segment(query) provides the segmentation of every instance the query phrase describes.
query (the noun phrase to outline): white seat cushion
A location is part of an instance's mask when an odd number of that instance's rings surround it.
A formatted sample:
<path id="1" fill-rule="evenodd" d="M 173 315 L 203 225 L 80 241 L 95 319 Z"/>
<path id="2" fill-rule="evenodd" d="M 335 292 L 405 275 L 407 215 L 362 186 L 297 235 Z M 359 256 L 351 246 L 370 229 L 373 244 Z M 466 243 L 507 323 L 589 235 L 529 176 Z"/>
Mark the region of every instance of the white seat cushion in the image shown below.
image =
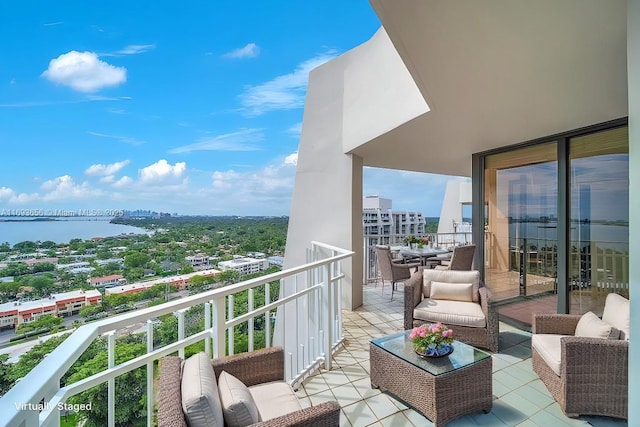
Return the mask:
<path id="1" fill-rule="evenodd" d="M 262 421 L 265 421 L 300 410 L 302 408 L 292 388 L 285 381 L 275 381 L 256 385 L 248 388 L 258 409 Z"/>
<path id="2" fill-rule="evenodd" d="M 610 324 L 620 331 L 620 339 L 624 339 L 629 340 L 630 320 L 630 304 L 629 300 L 615 293 L 609 293 L 605 301 L 604 312 L 603 310 L 602 320 Z"/>
<path id="3" fill-rule="evenodd" d="M 428 298 L 422 300 L 415 308 L 413 314 L 413 318 L 430 322 L 441 322 L 447 325 L 456 325 L 482 328 L 486 327 L 486 319 L 481 307 L 478 303 L 471 302 L 444 300 L 435 300 Z"/>
<path id="4" fill-rule="evenodd" d="M 561 357 L 561 343 L 560 339 L 569 335 L 547 334 L 532 334 L 532 348 L 535 349 L 548 366 L 560 377 Z"/>
<path id="5" fill-rule="evenodd" d="M 222 371 L 218 379 L 218 388 L 226 425 L 228 427 L 242 427 L 256 423 L 261 421 L 258 409 L 250 392 L 246 385 L 238 379 L 225 371 Z"/>

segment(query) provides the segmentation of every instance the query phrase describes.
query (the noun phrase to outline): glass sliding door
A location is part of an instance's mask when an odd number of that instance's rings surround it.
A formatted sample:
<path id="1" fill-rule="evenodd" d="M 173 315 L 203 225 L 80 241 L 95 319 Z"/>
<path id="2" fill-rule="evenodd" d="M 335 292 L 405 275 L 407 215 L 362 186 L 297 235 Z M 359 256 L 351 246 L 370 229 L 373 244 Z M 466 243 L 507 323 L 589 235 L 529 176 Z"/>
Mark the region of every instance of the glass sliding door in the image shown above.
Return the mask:
<path id="1" fill-rule="evenodd" d="M 569 261 L 568 265 L 570 301 L 570 313 L 580 314 L 591 311 L 601 316 L 606 295 L 610 292 L 616 292 L 628 297 L 629 287 L 629 196 L 629 176 L 628 127 L 623 127 L 569 139 L 570 234 Z"/>
<path id="2" fill-rule="evenodd" d="M 474 155 L 475 190 L 474 211 L 481 217 L 476 224 L 485 226 L 479 254 L 484 280 L 498 304 L 501 318 L 515 320 L 522 325 L 530 325 L 532 313 L 566 312 L 580 314 L 591 311 L 601 316 L 607 294 L 613 291 L 629 298 L 629 155 L 628 120 L 620 120 L 570 132 L 529 143 Z M 480 240 L 480 233 L 476 231 L 475 239 Z"/>
<path id="3" fill-rule="evenodd" d="M 553 294 L 556 289 L 557 238 L 556 233 L 557 223 L 558 171 L 557 142 L 550 142 L 486 156 L 484 173 L 485 215 L 484 276 L 487 283 L 491 285 L 493 299 L 498 301 L 543 294 Z M 530 313 L 521 313 L 524 319 L 530 319 Z"/>

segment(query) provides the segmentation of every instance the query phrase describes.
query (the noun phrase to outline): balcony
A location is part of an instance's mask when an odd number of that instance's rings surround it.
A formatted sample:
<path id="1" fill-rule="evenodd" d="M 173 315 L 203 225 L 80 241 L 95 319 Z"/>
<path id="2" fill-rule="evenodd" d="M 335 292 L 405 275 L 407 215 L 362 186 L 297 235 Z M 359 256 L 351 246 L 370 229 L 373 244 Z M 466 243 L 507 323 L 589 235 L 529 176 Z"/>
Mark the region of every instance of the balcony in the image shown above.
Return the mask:
<path id="1" fill-rule="evenodd" d="M 305 265 L 153 307 L 88 324 L 80 328 L 49 355 L 0 400 L 3 426 L 60 426 L 59 403 L 67 402 L 70 397 L 101 384 L 107 383 L 108 416 L 105 425 L 115 425 L 115 378 L 138 368 L 146 369 L 146 395 L 154 396 L 154 361 L 175 351 L 184 358 L 186 346 L 204 342 L 205 351 L 214 356 L 235 353 L 234 329 L 246 324 L 249 351 L 257 345 L 256 332 L 258 319 L 269 325 L 273 314 L 295 316 L 305 321 L 289 323 L 282 332 L 267 326 L 264 330 L 266 345 L 271 345 L 275 335 L 286 351 L 286 377 L 294 387 L 303 406 L 315 405 L 327 400 L 337 400 L 341 407 L 341 426 L 432 426 L 427 419 L 393 398 L 370 387 L 369 372 L 369 339 L 403 330 L 403 301 L 390 301 L 390 291 L 383 295 L 380 287 L 373 283 L 364 286 L 364 305 L 354 311 L 341 310 L 340 294 L 343 277 L 340 262 L 352 256 L 351 252 L 313 241 Z M 566 418 L 531 368 L 530 334 L 501 323 L 500 352 L 493 355 L 493 410 L 488 414 L 477 413 L 460 418 L 449 424 L 459 426 L 493 425 L 531 426 L 593 425 L 597 426 L 626 425 L 623 421 L 594 417 L 582 417 L 577 420 Z M 108 342 L 108 366 L 104 371 L 60 388 L 60 379 L 93 341 L 103 334 Z M 115 364 L 116 332 L 141 323 L 147 339 L 146 354 Z M 177 317 L 178 341 L 158 348 L 153 345 L 154 325 L 153 318 L 172 313 Z M 204 305 L 204 330 L 185 337 L 185 312 L 189 307 Z M 271 298 L 265 286 L 265 304 L 254 307 L 254 294 L 261 286 L 278 281 L 285 291 L 281 298 Z M 232 311 L 234 297 L 246 291 L 248 295 L 247 310 L 242 314 Z M 147 426 L 154 423 L 154 405 L 146 405 Z M 21 409 L 20 405 L 44 405 L 44 411 Z M 305 313 L 300 318 L 296 312 Z"/>

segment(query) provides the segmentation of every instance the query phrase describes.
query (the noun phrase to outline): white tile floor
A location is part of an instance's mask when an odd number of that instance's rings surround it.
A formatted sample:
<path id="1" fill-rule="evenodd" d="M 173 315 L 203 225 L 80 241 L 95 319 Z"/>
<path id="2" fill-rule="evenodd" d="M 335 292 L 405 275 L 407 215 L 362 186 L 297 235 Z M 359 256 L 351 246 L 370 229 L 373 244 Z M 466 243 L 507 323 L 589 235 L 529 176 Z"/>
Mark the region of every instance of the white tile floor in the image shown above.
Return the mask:
<path id="1" fill-rule="evenodd" d="M 390 301 L 390 286 L 385 286 L 384 296 L 379 286 L 367 285 L 364 289 L 364 305 L 354 311 L 345 311 L 343 315 L 345 341 L 343 349 L 335 355 L 333 369 L 329 371 L 322 370 L 304 381 L 297 393 L 303 406 L 313 405 L 329 400 L 337 400 L 342 408 L 341 417 L 341 426 L 434 426 L 428 419 L 387 394 L 371 388 L 369 377 L 369 339 L 403 331 L 403 313 L 402 286 L 394 294 L 394 301 Z M 492 411 L 488 414 L 478 413 L 467 415 L 451 422 L 447 426 L 490 426 L 549 427 L 578 426 L 615 427 L 628 426 L 625 421 L 602 417 L 582 417 L 575 419 L 567 418 L 532 369 L 530 343 L 530 334 L 501 323 L 500 328 L 500 352 L 493 355 L 493 387 L 494 403 Z"/>

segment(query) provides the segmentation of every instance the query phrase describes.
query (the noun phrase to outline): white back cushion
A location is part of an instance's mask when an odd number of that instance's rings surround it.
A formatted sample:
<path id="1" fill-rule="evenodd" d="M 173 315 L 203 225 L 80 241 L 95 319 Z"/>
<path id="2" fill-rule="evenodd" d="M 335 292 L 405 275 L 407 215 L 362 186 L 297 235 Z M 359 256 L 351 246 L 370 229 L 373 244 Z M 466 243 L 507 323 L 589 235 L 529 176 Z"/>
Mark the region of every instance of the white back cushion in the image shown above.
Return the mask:
<path id="1" fill-rule="evenodd" d="M 618 339 L 620 334 L 618 329 L 597 317 L 594 313 L 589 311 L 581 317 L 576 327 L 575 334 L 576 337 L 587 337 L 607 339 Z"/>
<path id="2" fill-rule="evenodd" d="M 618 294 L 610 293 L 606 297 L 602 320 L 612 325 L 620 331 L 620 339 L 624 339 L 629 340 L 630 320 L 630 305 L 629 300 Z"/>
<path id="3" fill-rule="evenodd" d="M 218 387 L 223 411 L 227 427 L 244 427 L 261 421 L 258 409 L 250 392 L 244 383 L 229 373 L 222 371 L 218 379 Z"/>
<path id="4" fill-rule="evenodd" d="M 203 352 L 191 356 L 185 361 L 183 366 L 181 387 L 182 395 L 182 405 L 189 427 L 224 427 L 224 419 L 218 392 L 215 374 L 211 364 L 211 359 Z"/>
<path id="5" fill-rule="evenodd" d="M 433 299 L 444 300 L 463 301 L 472 302 L 473 283 L 448 283 L 432 281 L 430 289 L 430 298 Z"/>
<path id="6" fill-rule="evenodd" d="M 430 298 L 431 292 L 431 285 L 432 281 L 444 283 L 459 283 L 466 284 L 470 283 L 473 285 L 472 296 L 472 302 L 479 302 L 479 296 L 478 292 L 480 280 L 480 276 L 479 271 L 461 271 L 425 269 L 423 272 L 423 294 L 425 298 Z"/>

